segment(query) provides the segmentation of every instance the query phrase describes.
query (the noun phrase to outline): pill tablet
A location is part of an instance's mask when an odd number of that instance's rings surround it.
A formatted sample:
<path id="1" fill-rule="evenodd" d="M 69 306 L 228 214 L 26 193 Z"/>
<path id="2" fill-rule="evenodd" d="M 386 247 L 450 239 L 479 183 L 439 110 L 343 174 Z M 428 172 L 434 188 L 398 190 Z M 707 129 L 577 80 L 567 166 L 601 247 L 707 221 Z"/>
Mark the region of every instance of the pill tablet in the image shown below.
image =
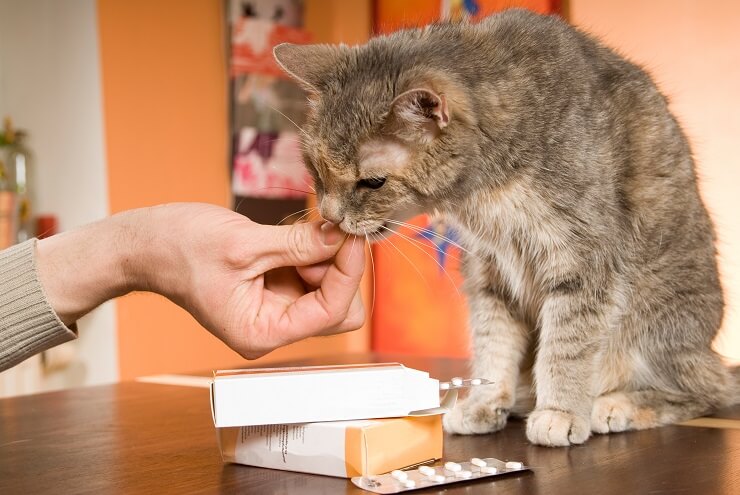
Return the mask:
<path id="1" fill-rule="evenodd" d="M 436 483 L 441 483 L 445 481 L 446 479 L 446 477 L 442 475 L 430 475 L 432 476 L 428 476 L 428 479 Z"/>
<path id="2" fill-rule="evenodd" d="M 496 467 L 490 466 L 484 466 L 480 468 L 481 472 L 485 474 L 496 474 L 498 471 Z"/>
<path id="3" fill-rule="evenodd" d="M 486 461 L 483 460 L 479 458 L 472 458 L 470 462 L 474 465 L 478 467 L 483 467 L 487 465 Z"/>
<path id="4" fill-rule="evenodd" d="M 473 378 L 475 379 L 471 379 L 470 382 L 471 385 L 480 385 L 482 382 L 482 380 L 478 378 Z"/>
<path id="5" fill-rule="evenodd" d="M 468 470 L 462 470 L 455 473 L 455 476 L 458 477 L 466 479 L 472 477 L 472 472 Z"/>
<path id="6" fill-rule="evenodd" d="M 445 469 L 455 472 L 461 471 L 463 467 L 459 464 L 454 462 L 448 462 L 444 464 Z"/>
<path id="7" fill-rule="evenodd" d="M 416 486 L 416 482 L 413 480 L 409 480 L 411 479 L 404 481 L 403 483 L 406 488 L 413 488 Z"/>
<path id="8" fill-rule="evenodd" d="M 455 377 L 451 379 L 451 381 L 452 385 L 457 386 L 462 386 L 463 384 L 463 379 L 459 377 Z"/>
<path id="9" fill-rule="evenodd" d="M 520 469 L 524 466 L 522 462 L 513 461 L 509 461 L 505 463 L 505 467 L 508 469 Z"/>
<path id="10" fill-rule="evenodd" d="M 436 474 L 436 473 L 435 469 L 428 466 L 422 466 L 418 468 L 418 471 L 422 474 L 426 476 L 432 476 Z"/>
<path id="11" fill-rule="evenodd" d="M 397 480 L 401 481 L 405 481 L 408 479 L 408 475 L 406 472 L 399 470 L 395 470 L 391 472 L 392 477 Z"/>
<path id="12" fill-rule="evenodd" d="M 440 390 L 448 390 L 450 387 L 450 383 L 446 382 L 442 382 L 441 384 L 440 382 Z"/>

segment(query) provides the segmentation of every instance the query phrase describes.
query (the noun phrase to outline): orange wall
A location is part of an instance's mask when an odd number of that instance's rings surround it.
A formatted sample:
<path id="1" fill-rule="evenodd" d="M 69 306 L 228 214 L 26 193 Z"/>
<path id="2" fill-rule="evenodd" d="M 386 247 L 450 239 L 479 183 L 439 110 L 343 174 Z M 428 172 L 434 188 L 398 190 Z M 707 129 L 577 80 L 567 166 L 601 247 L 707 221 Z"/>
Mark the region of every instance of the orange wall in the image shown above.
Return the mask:
<path id="1" fill-rule="evenodd" d="M 375 3 L 376 31 L 380 33 L 388 33 L 399 29 L 425 25 L 439 20 L 442 12 L 442 0 L 377 0 Z M 524 8 L 542 13 L 561 12 L 561 0 L 477 0 L 479 10 L 476 17 L 483 17 L 508 8 Z M 456 2 L 450 0 L 449 5 L 453 6 Z"/>
<path id="2" fill-rule="evenodd" d="M 304 0 L 305 10 L 305 24 L 312 35 L 314 43 L 337 43 L 356 44 L 366 42 L 369 36 L 372 23 L 372 0 Z"/>
<path id="3" fill-rule="evenodd" d="M 227 206 L 229 202 L 227 103 L 224 26 L 221 0 L 98 0 L 98 16 L 110 201 L 111 212 L 171 201 L 201 201 Z M 190 315 L 161 297 L 150 294 L 134 294 L 118 300 L 117 311 L 120 377 L 126 379 L 148 374 L 192 371 L 237 365 L 241 359 L 200 327 Z M 279 350 L 263 359 L 270 360 L 300 356 L 363 350 L 367 348 L 367 334 L 350 334 L 337 337 L 314 339 Z M 314 10 L 339 2 L 311 2 Z"/>
<path id="4" fill-rule="evenodd" d="M 740 184 L 740 43 L 740 2 L 720 0 L 693 1 L 644 0 L 570 0 L 570 16 L 573 23 L 599 36 L 608 44 L 647 68 L 670 99 L 672 110 L 676 113 L 691 141 L 701 180 L 702 192 L 715 221 L 719 237 L 720 263 L 727 302 L 727 309 L 723 332 L 716 342 L 718 351 L 740 362 L 740 220 L 740 196 L 737 191 Z"/>

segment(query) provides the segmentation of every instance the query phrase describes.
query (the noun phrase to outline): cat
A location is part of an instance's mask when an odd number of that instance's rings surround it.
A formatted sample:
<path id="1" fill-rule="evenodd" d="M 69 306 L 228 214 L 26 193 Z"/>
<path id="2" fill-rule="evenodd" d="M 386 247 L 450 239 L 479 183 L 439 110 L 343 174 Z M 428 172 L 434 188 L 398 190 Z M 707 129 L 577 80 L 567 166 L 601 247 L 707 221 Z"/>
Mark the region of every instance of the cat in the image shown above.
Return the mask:
<path id="1" fill-rule="evenodd" d="M 273 52 L 279 64 L 308 90 L 310 113 L 302 133 L 304 160 L 315 181 L 321 215 L 350 234 L 389 235 L 398 221 L 426 211 L 440 216 L 457 229 L 465 249 L 463 268 L 472 337 L 472 375 L 490 379 L 496 384 L 477 388 L 443 420 L 448 432 L 479 435 L 503 429 L 510 414 L 526 407 L 533 388 L 536 404 L 527 417 L 526 435 L 534 445 L 561 446 L 583 443 L 593 434 L 642 429 L 683 421 L 737 401 L 737 381 L 710 346 L 722 321 L 724 302 L 717 269 L 714 229 L 699 194 L 691 149 L 664 96 L 642 69 L 559 18 L 511 9 L 478 22 L 445 22 L 374 38 L 363 46 L 278 45 Z"/>

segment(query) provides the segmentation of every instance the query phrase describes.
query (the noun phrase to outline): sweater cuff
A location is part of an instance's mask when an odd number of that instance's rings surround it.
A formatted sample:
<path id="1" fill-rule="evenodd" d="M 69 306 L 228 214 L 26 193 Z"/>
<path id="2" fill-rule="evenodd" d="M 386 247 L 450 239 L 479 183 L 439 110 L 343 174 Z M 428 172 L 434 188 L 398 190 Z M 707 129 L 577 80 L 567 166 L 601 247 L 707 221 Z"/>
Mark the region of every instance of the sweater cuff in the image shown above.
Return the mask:
<path id="1" fill-rule="evenodd" d="M 0 252 L 0 334 L 0 371 L 9 368 L 34 355 L 52 347 L 77 338 L 76 332 L 67 327 L 58 317 L 47 300 L 37 274 L 35 255 L 37 239 L 31 239 Z"/>

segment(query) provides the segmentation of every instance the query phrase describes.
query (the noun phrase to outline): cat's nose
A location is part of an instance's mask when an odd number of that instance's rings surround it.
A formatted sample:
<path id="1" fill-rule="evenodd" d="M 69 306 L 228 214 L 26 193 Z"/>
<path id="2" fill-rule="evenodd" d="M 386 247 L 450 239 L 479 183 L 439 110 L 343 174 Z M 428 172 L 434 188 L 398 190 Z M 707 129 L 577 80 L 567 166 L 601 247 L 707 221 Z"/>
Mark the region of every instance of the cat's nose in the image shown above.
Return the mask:
<path id="1" fill-rule="evenodd" d="M 341 223 L 345 215 L 340 203 L 337 199 L 327 196 L 322 200 L 320 207 L 320 214 L 324 219 L 337 225 Z"/>

